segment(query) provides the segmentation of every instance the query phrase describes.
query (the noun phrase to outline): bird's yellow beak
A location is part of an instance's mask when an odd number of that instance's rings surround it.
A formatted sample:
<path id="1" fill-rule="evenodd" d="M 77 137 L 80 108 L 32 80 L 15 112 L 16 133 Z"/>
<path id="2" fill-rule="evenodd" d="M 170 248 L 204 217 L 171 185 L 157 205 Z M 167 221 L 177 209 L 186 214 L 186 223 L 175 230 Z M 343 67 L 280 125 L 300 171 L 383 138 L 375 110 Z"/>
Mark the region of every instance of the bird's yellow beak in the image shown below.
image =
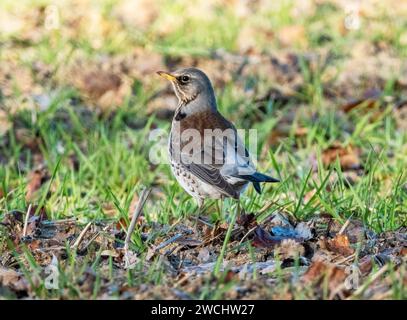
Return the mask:
<path id="1" fill-rule="evenodd" d="M 174 81 L 176 80 L 176 77 L 171 74 L 167 72 L 162 71 L 158 71 L 157 74 L 166 79 L 173 82 Z"/>

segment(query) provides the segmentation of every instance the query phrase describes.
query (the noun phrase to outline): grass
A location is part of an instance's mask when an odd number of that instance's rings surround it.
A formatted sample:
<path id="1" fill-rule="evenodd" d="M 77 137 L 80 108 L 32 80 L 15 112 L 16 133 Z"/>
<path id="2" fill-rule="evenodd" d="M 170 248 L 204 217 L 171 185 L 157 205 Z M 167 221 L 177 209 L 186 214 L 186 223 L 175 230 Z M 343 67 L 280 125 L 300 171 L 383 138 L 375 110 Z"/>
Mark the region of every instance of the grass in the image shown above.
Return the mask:
<path id="1" fill-rule="evenodd" d="M 325 67 L 314 67 L 301 60 L 299 73 L 303 76 L 306 84 L 295 99 L 284 104 L 270 98 L 265 112 L 260 112 L 251 97 L 234 91 L 234 82 L 229 81 L 217 93 L 221 112 L 239 127 L 258 129 L 258 151 L 261 155 L 258 166 L 262 172 L 272 171 L 282 183 L 264 186 L 263 195 L 257 195 L 251 187 L 240 203 L 246 212 L 256 212 L 268 201 L 275 203 L 261 220 L 282 208 L 300 220 L 307 220 L 325 212 L 342 223 L 350 217 L 361 219 L 367 226 L 377 232 L 391 231 L 406 225 L 407 191 L 407 137 L 406 132 L 397 127 L 393 111 L 395 98 L 404 97 L 402 91 L 395 84 L 396 79 L 389 79 L 383 90 L 383 104 L 375 109 L 356 108 L 347 114 L 338 112 L 338 102 L 326 97 Z M 133 196 L 144 186 L 153 186 L 157 189 L 154 201 L 148 202 L 144 211 L 146 223 L 158 222 L 164 225 L 192 218 L 197 209 L 194 203 L 175 181 L 167 165 L 153 166 L 148 159 L 151 144 L 147 143 L 150 130 L 158 127 L 169 131 L 169 122 L 147 115 L 145 104 L 161 84 L 144 85 L 144 78 L 133 81 L 134 95 L 125 100 L 115 112 L 102 116 L 83 107 L 81 92 L 60 80 L 51 78 L 37 82 L 45 93 L 52 92 L 50 105 L 43 112 L 36 108 L 21 108 L 8 116 L 15 127 L 0 138 L 0 190 L 4 195 L 0 199 L 0 216 L 14 210 L 26 211 L 29 204 L 26 198 L 27 176 L 35 167 L 37 153 L 44 157 L 41 161 L 51 174 L 51 179 L 39 189 L 33 202 L 39 204 L 37 211 L 44 205 L 52 220 L 75 216 L 82 223 L 107 219 L 127 219 Z M 28 45 L 19 45 L 17 40 L 23 36 L 17 32 L 1 36 L 0 54 L 5 61 L 12 61 L 31 69 L 35 62 L 40 61 L 53 67 L 57 75 L 78 56 L 94 61 L 104 55 L 110 57 L 131 52 L 134 47 L 141 47 L 169 58 L 192 57 L 207 59 L 213 49 L 221 48 L 231 52 L 239 51 L 239 35 L 242 27 L 261 26 L 277 33 L 286 26 L 299 24 L 306 28 L 306 44 L 293 43 L 293 48 L 299 54 L 322 49 L 331 50 L 335 56 L 333 63 L 339 69 L 352 53 L 349 48 L 359 41 L 375 43 L 383 42 L 392 49 L 399 60 L 406 59 L 406 44 L 399 40 L 406 24 L 399 18 L 389 25 L 394 16 L 382 14 L 377 21 L 365 20 L 366 28 L 341 34 L 337 24 L 343 17 L 342 11 L 333 4 L 316 5 L 314 14 L 305 13 L 297 21 L 290 13 L 296 1 L 281 2 L 280 6 L 269 8 L 257 16 L 252 14 L 242 20 L 228 6 L 216 8 L 208 18 L 186 17 L 187 2 L 164 1 L 157 20 L 142 31 L 131 25 L 122 25 L 110 11 L 116 4 L 111 1 L 102 1 L 86 9 L 97 13 L 108 27 L 103 35 L 93 35 L 82 21 L 72 37 L 64 27 L 48 32 L 38 28 L 39 38 L 30 39 Z M 39 298 L 98 298 L 102 274 L 114 283 L 115 269 L 109 257 L 107 270 L 101 270 L 100 251 L 93 253 L 97 260 L 76 259 L 76 252 L 67 247 L 66 260 L 59 264 L 61 289 L 57 291 L 47 290 L 40 275 L 42 268 L 28 250 L 12 252 L 22 271 L 35 289 L 35 296 Z M 143 265 L 148 246 L 141 239 L 141 230 L 136 229 L 133 239 L 133 247 L 142 257 L 134 270 L 127 270 L 127 286 L 132 287 L 148 283 L 159 285 L 168 282 L 163 260 L 156 258 L 146 274 Z M 350 176 L 342 169 L 338 158 L 331 166 L 323 165 L 322 154 L 334 141 L 361 149 L 360 160 L 364 167 L 356 182 L 349 181 Z M 225 297 L 226 292 L 233 290 L 233 284 L 222 281 L 218 266 L 215 273 L 218 280 L 214 291 L 211 277 L 207 279 L 198 298 L 215 299 Z M 0 10 L 30 12 L 41 5 L 48 5 L 51 1 L 23 2 L 1 1 Z M 19 87 L 19 79 L 17 74 L 11 97 L 0 96 L 0 108 L 34 98 Z M 269 136 L 293 110 L 298 110 L 289 125 L 288 133 L 272 146 L 268 142 Z M 257 51 L 271 53 L 280 49 L 278 41 L 260 34 L 255 41 Z M 236 209 L 234 202 L 225 202 L 222 214 L 210 214 L 213 223 L 227 221 Z M 163 21 L 170 17 L 180 20 L 163 35 Z M 396 278 L 393 287 L 393 298 L 406 298 Z M 90 297 L 87 292 L 85 277 L 94 277 L 96 284 Z M 269 87 L 269 79 L 247 79 L 256 87 Z M 0 243 L 3 255 L 12 245 L 7 242 L 7 234 L 3 234 Z M 18 128 L 31 140 L 35 138 L 34 146 L 29 149 Z M 368 25 L 378 23 L 394 32 L 383 33 L 379 27 L 370 29 Z M 129 120 L 139 120 L 145 124 L 136 130 Z M 295 292 L 297 298 L 311 298 L 311 293 Z M 290 285 L 280 280 L 273 291 Z M 302 127 L 307 134 L 300 137 L 295 133 Z M 220 256 L 226 255 L 227 235 Z M 64 2 L 60 6 L 68 12 L 72 8 Z M 275 271 L 276 279 L 283 279 L 280 269 Z M 307 202 L 303 199 L 310 191 L 314 193 Z M 262 121 L 253 121 L 253 115 L 259 115 Z M 146 243 L 163 234 L 157 232 Z M 68 19 L 61 10 L 61 20 Z M 321 43 L 322 36 L 329 39 Z M 111 296 L 120 296 L 118 291 Z"/>

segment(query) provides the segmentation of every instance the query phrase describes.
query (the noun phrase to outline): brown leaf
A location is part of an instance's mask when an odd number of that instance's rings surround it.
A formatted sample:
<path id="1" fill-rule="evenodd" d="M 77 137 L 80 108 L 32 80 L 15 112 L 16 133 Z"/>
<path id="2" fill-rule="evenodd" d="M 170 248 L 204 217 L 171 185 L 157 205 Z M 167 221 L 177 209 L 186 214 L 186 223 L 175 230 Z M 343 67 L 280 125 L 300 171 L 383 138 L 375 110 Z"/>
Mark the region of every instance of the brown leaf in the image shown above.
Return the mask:
<path id="1" fill-rule="evenodd" d="M 29 285 L 27 281 L 22 277 L 22 275 L 15 271 L 16 270 L 0 267 L 0 286 L 4 286 L 9 287 L 13 290 L 16 291 L 27 291 L 29 287 Z"/>
<path id="2" fill-rule="evenodd" d="M 298 127 L 295 131 L 295 136 L 298 137 L 303 137 L 307 135 L 309 131 L 308 128 L 304 127 Z"/>
<path id="3" fill-rule="evenodd" d="M 122 217 L 117 221 L 116 225 L 116 229 L 118 230 L 127 229 L 128 227 L 127 220 Z"/>
<path id="4" fill-rule="evenodd" d="M 350 243 L 348 238 L 346 235 L 342 234 L 338 234 L 332 239 L 328 239 L 326 242 L 326 247 L 331 251 L 340 254 L 344 256 L 348 256 L 354 253 L 354 248 L 350 247 Z"/>
<path id="5" fill-rule="evenodd" d="M 106 249 L 108 250 L 104 250 L 101 252 L 101 256 L 104 257 L 111 257 L 115 258 L 119 257 L 119 253 L 115 250 L 110 250 Z"/>
<path id="6" fill-rule="evenodd" d="M 322 161 L 325 166 L 328 166 L 336 161 L 337 158 L 339 158 L 340 164 L 343 170 L 356 169 L 360 168 L 359 150 L 358 150 L 351 146 L 344 147 L 337 143 L 336 143 L 327 149 L 323 151 L 322 156 Z"/>
<path id="7" fill-rule="evenodd" d="M 368 256 L 363 257 L 360 261 L 358 266 L 360 271 L 363 276 L 367 275 L 371 272 L 373 268 L 373 264 L 372 257 L 368 255 Z"/>
<path id="8" fill-rule="evenodd" d="M 345 270 L 336 266 L 332 264 L 329 264 L 321 260 L 315 260 L 311 265 L 305 273 L 301 279 L 306 282 L 310 282 L 318 286 L 322 285 L 325 276 L 328 280 L 328 284 L 330 291 L 336 290 L 339 286 L 343 284 L 347 277 Z"/>
<path id="9" fill-rule="evenodd" d="M 103 214 L 108 217 L 116 217 L 119 213 L 117 209 L 114 205 L 115 204 L 109 203 L 103 203 L 102 206 Z"/>
<path id="10" fill-rule="evenodd" d="M 37 152 L 39 151 L 39 147 L 41 144 L 41 139 L 38 137 L 34 135 L 32 131 L 25 128 L 19 128 L 15 130 L 15 132 L 16 140 L 24 146 L 28 148 L 33 152 Z"/>
<path id="11" fill-rule="evenodd" d="M 341 110 L 347 113 L 351 111 L 356 108 L 363 107 L 367 109 L 371 109 L 378 105 L 379 101 L 377 100 L 381 97 L 382 92 L 376 89 L 371 89 L 366 91 L 361 99 L 358 99 L 352 100 L 341 106 Z"/>
<path id="12" fill-rule="evenodd" d="M 274 37 L 274 32 L 267 28 L 259 28 L 259 26 L 252 26 L 245 23 L 240 30 L 239 35 L 237 39 L 237 45 L 240 52 L 247 55 L 259 53 L 258 41 L 262 41 L 267 42 L 272 42 Z"/>
<path id="13" fill-rule="evenodd" d="M 113 14 L 123 23 L 137 29 L 146 30 L 157 18 L 159 14 L 159 7 L 157 3 L 145 0 L 137 0 L 135 1 L 123 1 L 118 4 L 114 6 Z"/>
<path id="14" fill-rule="evenodd" d="M 289 25 L 279 30 L 277 37 L 282 46 L 289 47 L 296 45 L 305 46 L 307 43 L 306 34 L 305 29 L 303 25 Z"/>
<path id="15" fill-rule="evenodd" d="M 232 281 L 237 278 L 235 272 L 234 272 L 231 270 L 229 270 L 225 276 L 224 281 L 224 283 L 228 283 Z"/>
<path id="16" fill-rule="evenodd" d="M 318 189 L 313 189 L 309 191 L 304 195 L 303 201 L 305 205 L 306 204 L 313 198 L 313 196 L 316 194 L 317 190 Z"/>
<path id="17" fill-rule="evenodd" d="M 44 169 L 39 169 L 31 172 L 28 177 L 28 181 L 26 193 L 26 197 L 25 197 L 27 202 L 31 202 L 34 198 L 35 194 L 48 179 L 49 177 L 46 170 Z"/>
<path id="18" fill-rule="evenodd" d="M 129 81 L 124 75 L 117 71 L 113 71 L 113 67 L 103 69 L 103 66 L 95 66 L 85 67 L 81 64 L 79 64 L 73 68 L 71 72 L 72 83 L 79 89 L 83 97 L 87 99 L 92 105 L 97 107 L 103 112 L 109 112 L 120 106 L 124 102 L 125 97 L 129 95 L 131 90 Z"/>
<path id="19" fill-rule="evenodd" d="M 350 243 L 356 243 L 365 240 L 365 232 L 366 232 L 364 224 L 362 221 L 352 219 L 346 229 L 345 233 L 348 237 Z"/>

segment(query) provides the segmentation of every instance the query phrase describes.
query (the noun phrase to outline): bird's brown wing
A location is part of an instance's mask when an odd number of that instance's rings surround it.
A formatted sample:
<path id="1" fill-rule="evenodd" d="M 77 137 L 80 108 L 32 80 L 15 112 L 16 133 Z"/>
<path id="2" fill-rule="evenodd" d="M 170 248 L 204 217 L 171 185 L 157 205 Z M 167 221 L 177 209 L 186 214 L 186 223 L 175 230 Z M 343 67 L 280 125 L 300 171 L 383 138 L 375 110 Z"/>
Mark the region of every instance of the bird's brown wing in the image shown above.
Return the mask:
<path id="1" fill-rule="evenodd" d="M 194 146 L 187 138 L 184 142 L 181 137 L 179 152 L 180 152 L 180 161 L 184 166 L 189 171 L 204 182 L 214 187 L 222 193 L 229 197 L 238 198 L 239 194 L 236 190 L 222 175 L 220 170 L 223 166 L 225 162 L 225 156 L 222 143 L 216 138 L 209 143 L 209 151 L 203 140 L 199 141 L 199 145 Z M 228 129 L 235 130 L 234 126 L 219 113 L 211 112 L 201 112 L 185 118 L 180 121 L 180 131 L 183 132 L 188 129 L 193 129 L 197 130 L 203 139 L 206 129 L 213 130 L 217 129 L 222 131 Z M 184 150 L 187 145 L 190 147 L 188 150 L 194 149 L 194 155 L 188 153 Z M 175 141 L 173 146 L 177 146 Z"/>
<path id="2" fill-rule="evenodd" d="M 190 172 L 203 181 L 214 187 L 222 193 L 229 197 L 236 198 L 240 197 L 238 193 L 233 186 L 226 181 L 220 173 L 219 169 L 216 168 L 210 165 L 192 163 L 187 166 Z"/>

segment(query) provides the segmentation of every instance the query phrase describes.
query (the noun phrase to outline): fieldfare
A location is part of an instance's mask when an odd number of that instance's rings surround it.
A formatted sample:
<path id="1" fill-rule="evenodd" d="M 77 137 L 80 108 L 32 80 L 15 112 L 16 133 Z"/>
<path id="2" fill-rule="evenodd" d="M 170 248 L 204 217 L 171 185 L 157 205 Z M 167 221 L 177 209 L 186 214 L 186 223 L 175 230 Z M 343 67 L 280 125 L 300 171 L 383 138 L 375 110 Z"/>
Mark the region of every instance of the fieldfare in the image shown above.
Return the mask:
<path id="1" fill-rule="evenodd" d="M 241 193 L 251 181 L 257 193 L 261 193 L 260 182 L 279 182 L 278 180 L 264 174 L 257 172 L 248 152 L 238 134 L 235 126 L 221 115 L 217 108 L 217 104 L 213 88 L 209 79 L 204 72 L 195 68 L 186 68 L 171 73 L 161 71 L 157 73 L 171 82 L 179 102 L 172 121 L 172 126 L 169 141 L 169 153 L 172 171 L 180 185 L 197 201 L 199 207 L 201 208 L 205 199 L 219 199 L 225 197 L 239 199 Z"/>

